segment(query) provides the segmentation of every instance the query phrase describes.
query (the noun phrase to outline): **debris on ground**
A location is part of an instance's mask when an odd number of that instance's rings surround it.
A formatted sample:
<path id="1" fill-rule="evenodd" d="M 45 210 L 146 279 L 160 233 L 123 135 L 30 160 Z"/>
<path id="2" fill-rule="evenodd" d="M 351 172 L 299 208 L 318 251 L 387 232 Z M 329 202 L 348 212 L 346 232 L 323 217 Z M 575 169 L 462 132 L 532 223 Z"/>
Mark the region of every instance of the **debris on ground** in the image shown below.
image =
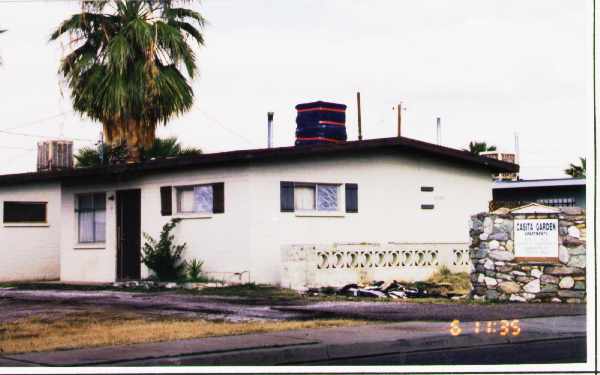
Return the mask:
<path id="1" fill-rule="evenodd" d="M 345 285 L 340 288 L 326 287 L 309 289 L 308 293 L 315 296 L 322 295 L 332 295 L 352 297 L 383 298 L 399 299 L 418 298 L 447 298 L 455 300 L 464 298 L 465 293 L 458 293 L 453 290 L 452 284 L 448 283 L 414 282 L 405 283 L 394 281 L 377 281 L 367 284 L 359 284 L 353 283 Z"/>
<path id="2" fill-rule="evenodd" d="M 135 288 L 141 288 L 149 290 L 152 289 L 185 289 L 189 290 L 196 289 L 212 288 L 228 286 L 228 284 L 220 282 L 161 282 L 149 280 L 142 280 L 140 281 L 134 280 L 128 281 L 113 282 L 111 287 L 118 288 L 130 289 Z"/>

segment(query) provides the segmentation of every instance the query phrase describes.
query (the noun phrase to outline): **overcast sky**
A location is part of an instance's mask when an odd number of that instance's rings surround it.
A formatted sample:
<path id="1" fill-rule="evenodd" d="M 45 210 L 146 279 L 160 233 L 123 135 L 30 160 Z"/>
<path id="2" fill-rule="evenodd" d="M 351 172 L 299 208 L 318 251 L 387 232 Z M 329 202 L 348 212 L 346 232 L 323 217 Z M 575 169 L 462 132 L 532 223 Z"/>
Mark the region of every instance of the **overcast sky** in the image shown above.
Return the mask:
<path id="1" fill-rule="evenodd" d="M 193 110 L 158 131 L 161 136 L 176 135 L 187 145 L 197 146 L 209 152 L 266 146 L 266 112 L 275 111 L 275 146 L 293 145 L 295 124 L 295 105 L 306 101 L 327 100 L 348 104 L 347 121 L 349 140 L 357 139 L 355 93 L 360 90 L 363 103 L 363 133 L 366 139 L 397 135 L 394 107 L 400 100 L 406 106 L 404 136 L 435 143 L 435 117 L 442 117 L 442 145 L 462 149 L 475 138 L 498 146 L 501 151 L 513 152 L 515 131 L 519 134 L 523 178 L 564 177 L 563 168 L 585 154 L 591 143 L 591 1 L 553 0 L 502 1 L 480 0 L 355 0 L 205 0 L 197 7 L 210 22 L 205 31 L 206 46 L 199 53 L 200 76 L 193 82 L 196 98 Z M 0 27 L 10 30 L 0 36 L 0 149 L 0 174 L 35 170 L 36 144 L 43 136 L 75 139 L 76 148 L 90 144 L 99 137 L 100 126 L 73 113 L 67 91 L 61 90 L 57 67 L 63 52 L 59 43 L 48 44 L 50 31 L 78 9 L 78 2 L 15 1 L 0 0 Z"/>

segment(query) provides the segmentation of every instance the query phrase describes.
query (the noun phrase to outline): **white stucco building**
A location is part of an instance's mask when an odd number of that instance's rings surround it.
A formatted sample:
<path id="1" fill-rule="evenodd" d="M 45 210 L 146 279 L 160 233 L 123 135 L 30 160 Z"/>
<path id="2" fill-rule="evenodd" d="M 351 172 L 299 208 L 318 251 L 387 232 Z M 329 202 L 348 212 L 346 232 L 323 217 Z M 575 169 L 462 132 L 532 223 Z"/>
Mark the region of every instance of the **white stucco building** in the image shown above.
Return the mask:
<path id="1" fill-rule="evenodd" d="M 107 282 L 148 277 L 148 271 L 139 261 L 144 232 L 157 238 L 163 225 L 172 218 L 182 218 L 174 231 L 176 242 L 187 242 L 186 259 L 203 259 L 205 271 L 218 278 L 236 277 L 262 283 L 286 284 L 291 272 L 287 248 L 292 245 L 318 244 L 325 246 L 340 244 L 427 244 L 428 250 L 446 244 L 468 244 L 468 219 L 473 213 L 485 211 L 492 196 L 492 173 L 518 171 L 518 165 L 472 155 L 466 152 L 405 138 L 387 138 L 339 144 L 236 151 L 173 159 L 155 160 L 139 164 L 0 176 L 0 209 L 14 209 L 11 202 L 40 202 L 45 204 L 45 218 L 39 210 L 25 219 L 17 215 L 0 227 L 0 280 L 54 278 L 67 282 Z M 449 256 L 438 252 L 433 267 Z"/>

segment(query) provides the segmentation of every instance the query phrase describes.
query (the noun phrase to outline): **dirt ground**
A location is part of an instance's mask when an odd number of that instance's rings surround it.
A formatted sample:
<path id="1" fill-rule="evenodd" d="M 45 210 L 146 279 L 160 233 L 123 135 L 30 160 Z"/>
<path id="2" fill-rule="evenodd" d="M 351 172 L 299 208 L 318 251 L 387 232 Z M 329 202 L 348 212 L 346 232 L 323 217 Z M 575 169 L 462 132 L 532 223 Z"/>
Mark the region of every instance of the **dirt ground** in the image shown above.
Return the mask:
<path id="1" fill-rule="evenodd" d="M 9 322 L 34 316 L 53 319 L 65 314 L 86 312 L 90 310 L 127 313 L 129 312 L 148 317 L 159 316 L 169 316 L 189 319 L 220 320 L 235 322 L 254 320 L 287 320 L 310 319 L 314 314 L 303 312 L 284 312 L 272 309 L 270 305 L 264 305 L 246 298 L 206 296 L 173 292 L 155 292 L 87 291 L 39 290 L 22 290 L 0 289 L 0 322 Z"/>
<path id="2" fill-rule="evenodd" d="M 267 300 L 230 296 L 209 296 L 171 291 L 154 292 L 93 291 L 42 290 L 0 289 L 0 322 L 9 322 L 32 317 L 58 319 L 67 314 L 95 311 L 104 311 L 110 313 L 134 313 L 139 316 L 151 318 L 156 317 L 168 317 L 232 322 L 304 320 L 324 318 L 338 318 L 395 321 L 426 320 L 430 321 L 475 320 L 512 319 L 530 317 L 584 315 L 586 308 L 585 304 L 527 304 L 507 303 L 503 304 L 423 303 L 400 302 L 346 301 L 332 301 L 322 302 L 299 299 Z"/>

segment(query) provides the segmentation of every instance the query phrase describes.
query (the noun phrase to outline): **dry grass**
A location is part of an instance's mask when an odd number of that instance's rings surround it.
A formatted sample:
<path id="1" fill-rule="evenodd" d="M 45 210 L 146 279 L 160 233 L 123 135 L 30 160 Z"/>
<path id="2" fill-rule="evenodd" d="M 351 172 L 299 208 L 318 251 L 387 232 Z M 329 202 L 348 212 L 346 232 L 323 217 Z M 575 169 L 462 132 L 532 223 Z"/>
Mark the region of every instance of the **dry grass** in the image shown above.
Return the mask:
<path id="1" fill-rule="evenodd" d="M 470 278 L 469 274 L 464 272 L 458 273 L 453 273 L 446 267 L 442 266 L 426 281 L 430 283 L 441 284 L 451 284 L 450 291 L 457 293 L 465 294 L 469 293 L 471 284 Z"/>
<path id="2" fill-rule="evenodd" d="M 275 322 L 269 321 L 233 323 L 227 322 L 215 322 L 203 320 L 185 320 L 173 318 L 165 318 L 153 319 L 132 314 L 112 314 L 104 312 L 96 313 L 77 313 L 65 315 L 58 320 L 52 320 L 40 318 L 30 318 L 14 322 L 0 324 L 0 352 L 7 353 L 34 352 L 55 350 L 143 343 L 216 336 L 222 336 L 255 333 L 284 331 L 308 328 L 322 328 L 366 324 L 368 322 L 353 320 L 341 320 L 281 321 Z"/>

